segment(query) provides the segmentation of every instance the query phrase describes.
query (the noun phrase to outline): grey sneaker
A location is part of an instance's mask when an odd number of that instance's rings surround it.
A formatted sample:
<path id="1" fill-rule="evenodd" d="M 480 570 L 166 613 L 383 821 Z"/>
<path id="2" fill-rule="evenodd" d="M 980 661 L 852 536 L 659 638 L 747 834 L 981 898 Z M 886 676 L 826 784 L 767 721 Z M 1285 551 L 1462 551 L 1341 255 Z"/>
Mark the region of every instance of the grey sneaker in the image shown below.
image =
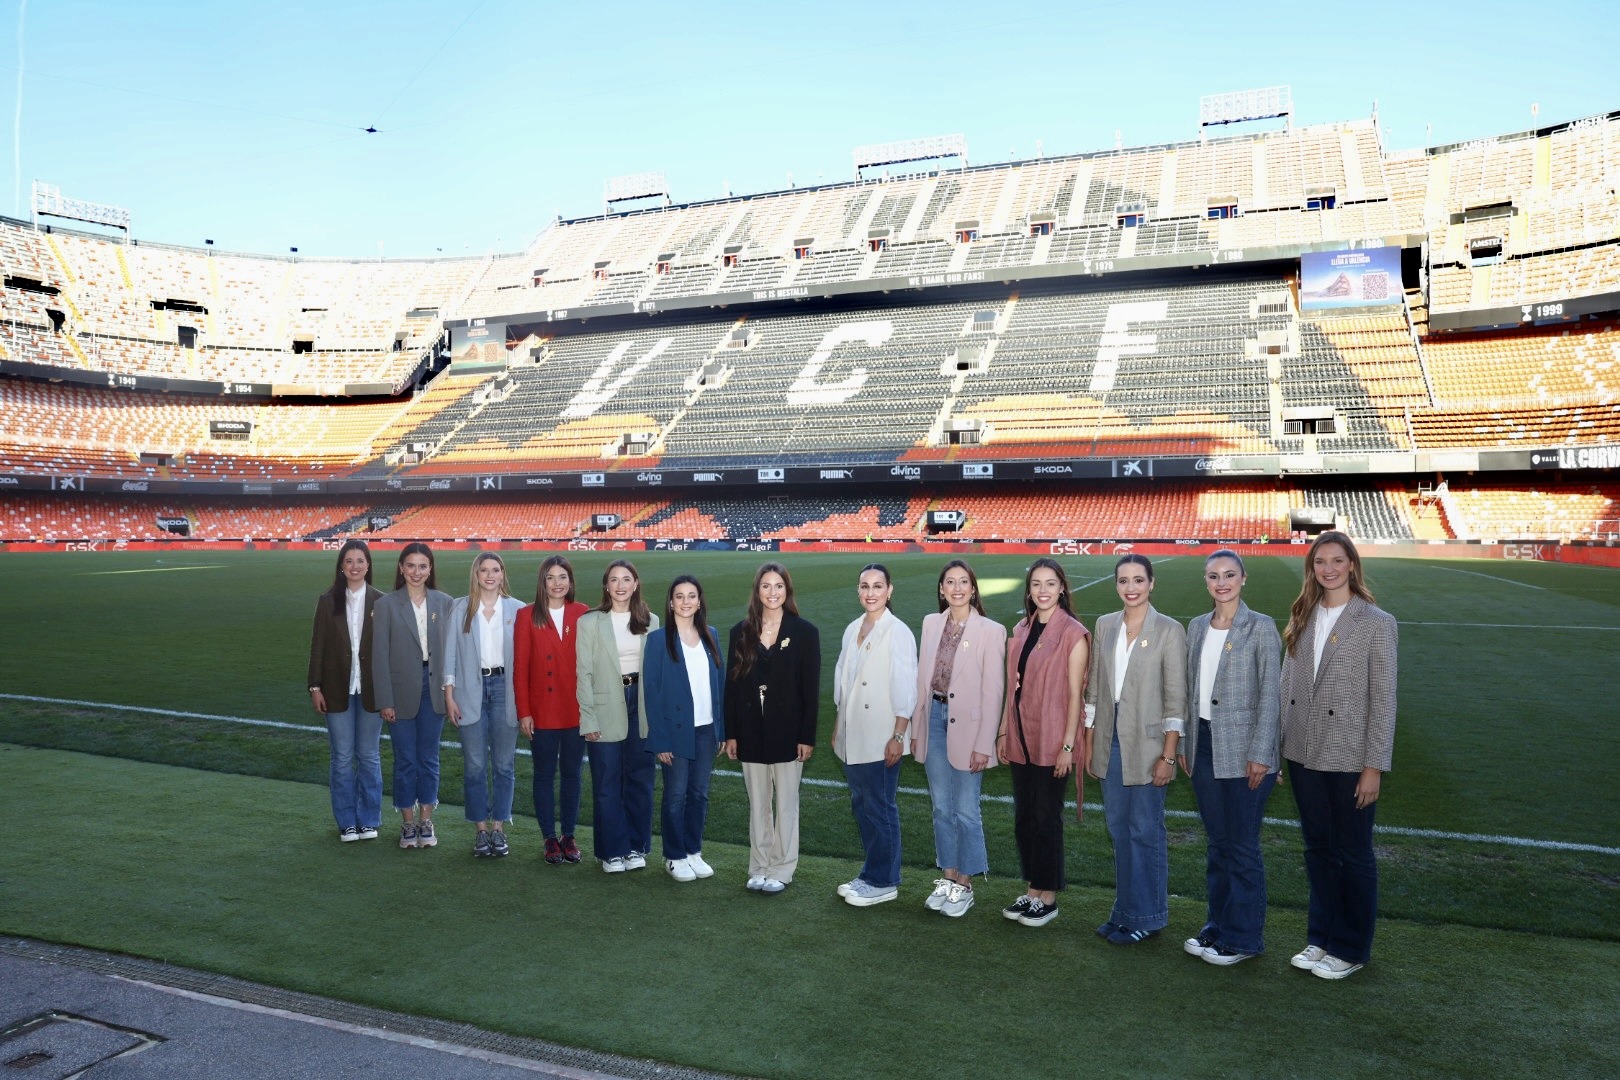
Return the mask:
<path id="1" fill-rule="evenodd" d="M 480 858 L 490 857 L 492 853 L 490 832 L 481 829 L 477 831 L 473 849 L 474 856 Z"/>
<path id="2" fill-rule="evenodd" d="M 961 917 L 973 906 L 975 899 L 972 888 L 956 882 L 950 882 L 948 894 L 940 910 L 944 915 L 955 918 Z"/>
<path id="3" fill-rule="evenodd" d="M 418 839 L 416 825 L 411 822 L 403 822 L 401 828 L 399 846 L 403 849 L 415 849 L 418 845 Z"/>
<path id="4" fill-rule="evenodd" d="M 494 857 L 506 857 L 509 853 L 509 846 L 503 829 L 496 827 L 489 835 L 490 854 Z"/>
<path id="5" fill-rule="evenodd" d="M 847 904 L 859 907 L 870 906 L 896 899 L 898 895 L 897 886 L 883 887 L 875 886 L 859 878 L 850 884 L 849 890 L 844 897 Z"/>
<path id="6" fill-rule="evenodd" d="M 430 820 L 424 820 L 417 825 L 417 847 L 430 848 L 436 846 L 437 842 L 433 824 Z"/>
<path id="7" fill-rule="evenodd" d="M 935 879 L 933 890 L 925 900 L 925 906 L 928 910 L 935 911 L 941 910 L 948 896 L 950 887 L 954 883 L 948 879 Z"/>

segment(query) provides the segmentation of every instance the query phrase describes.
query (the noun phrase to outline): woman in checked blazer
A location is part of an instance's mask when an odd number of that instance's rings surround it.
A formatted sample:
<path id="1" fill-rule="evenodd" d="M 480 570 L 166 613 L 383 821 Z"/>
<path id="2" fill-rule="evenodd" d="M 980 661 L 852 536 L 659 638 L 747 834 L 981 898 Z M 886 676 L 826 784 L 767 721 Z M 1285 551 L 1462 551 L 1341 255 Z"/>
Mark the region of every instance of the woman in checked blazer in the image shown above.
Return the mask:
<path id="1" fill-rule="evenodd" d="M 1185 951 L 1215 965 L 1227 966 L 1262 952 L 1267 896 L 1259 833 L 1266 801 L 1277 778 L 1279 751 L 1280 639 L 1272 619 L 1251 610 L 1240 597 L 1246 578 L 1242 558 L 1224 548 L 1205 559 L 1205 583 L 1215 606 L 1189 623 L 1187 649 L 1188 703 L 1193 713 L 1177 757 L 1192 782 L 1208 843 L 1206 864 L 1207 916 L 1201 931 L 1184 942 Z"/>
<path id="2" fill-rule="evenodd" d="M 1394 618 L 1377 607 L 1364 582 L 1360 558 L 1351 540 L 1341 532 L 1323 532 L 1309 548 L 1301 593 L 1293 604 L 1284 636 L 1287 648 L 1282 668 L 1282 749 L 1299 811 L 1309 886 L 1308 945 L 1291 959 L 1292 965 L 1327 979 L 1342 979 L 1360 969 L 1369 959 L 1377 906 L 1377 872 L 1372 841 L 1374 807 L 1380 793 L 1382 773 L 1390 770 L 1396 714 L 1397 627 Z"/>

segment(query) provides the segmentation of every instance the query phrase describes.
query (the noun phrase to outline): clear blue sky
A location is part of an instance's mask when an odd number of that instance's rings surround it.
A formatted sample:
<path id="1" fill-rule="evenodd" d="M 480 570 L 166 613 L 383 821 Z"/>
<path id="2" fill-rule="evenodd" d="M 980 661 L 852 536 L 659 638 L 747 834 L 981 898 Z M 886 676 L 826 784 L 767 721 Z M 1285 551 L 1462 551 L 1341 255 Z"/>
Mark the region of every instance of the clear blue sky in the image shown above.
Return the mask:
<path id="1" fill-rule="evenodd" d="M 0 13 L 0 84 L 12 99 L 12 178 L 0 187 L 3 213 L 26 217 L 30 181 L 43 178 L 73 197 L 128 207 L 136 238 L 271 253 L 366 257 L 518 250 L 555 217 L 596 213 L 607 176 L 662 169 L 677 201 L 767 190 L 849 178 L 855 145 L 940 134 L 965 134 L 973 163 L 1095 150 L 1196 137 L 1200 94 L 1291 84 L 1300 124 L 1369 117 L 1376 99 L 1389 148 L 1458 141 L 1531 127 L 1534 102 L 1542 125 L 1620 108 L 1620 15 L 1613 0 L 1530 3 L 1213 3 L 855 2 L 711 4 L 527 0 L 202 2 L 36 0 Z"/>

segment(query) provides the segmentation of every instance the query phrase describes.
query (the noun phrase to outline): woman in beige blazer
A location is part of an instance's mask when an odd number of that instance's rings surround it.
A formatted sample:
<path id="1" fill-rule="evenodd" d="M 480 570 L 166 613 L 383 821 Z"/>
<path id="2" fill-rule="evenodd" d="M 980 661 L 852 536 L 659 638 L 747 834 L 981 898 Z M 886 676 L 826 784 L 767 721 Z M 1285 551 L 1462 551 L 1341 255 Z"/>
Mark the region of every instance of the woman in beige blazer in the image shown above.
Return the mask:
<path id="1" fill-rule="evenodd" d="M 1098 618 L 1087 695 L 1087 723 L 1092 727 L 1089 772 L 1102 781 L 1105 819 L 1115 852 L 1116 899 L 1109 919 L 1096 932 L 1113 944 L 1135 944 L 1157 934 L 1168 922 L 1168 839 L 1164 821 L 1167 786 L 1175 775 L 1177 745 L 1185 729 L 1186 677 L 1186 636 L 1179 622 L 1152 609 L 1153 566 L 1145 556 L 1129 553 L 1115 563 L 1115 584 L 1123 610 Z"/>
<path id="2" fill-rule="evenodd" d="M 615 873 L 644 868 L 650 845 L 656 763 L 645 747 L 646 728 L 639 714 L 639 685 L 647 634 L 660 623 L 642 598 L 639 576 L 631 562 L 621 559 L 611 562 L 604 573 L 602 599 L 598 608 L 581 616 L 577 625 L 576 686 L 581 732 L 585 740 L 592 778 L 594 853 L 605 872 Z"/>
<path id="3" fill-rule="evenodd" d="M 929 909 L 959 918 L 974 904 L 972 877 L 989 871 L 980 804 L 983 771 L 994 763 L 996 736 L 1005 683 L 1006 629 L 986 616 L 973 570 L 960 559 L 947 562 L 938 580 L 939 612 L 923 619 L 916 702 L 910 727 L 912 755 L 925 766 L 932 806 L 936 861 L 942 873 L 925 903 Z"/>

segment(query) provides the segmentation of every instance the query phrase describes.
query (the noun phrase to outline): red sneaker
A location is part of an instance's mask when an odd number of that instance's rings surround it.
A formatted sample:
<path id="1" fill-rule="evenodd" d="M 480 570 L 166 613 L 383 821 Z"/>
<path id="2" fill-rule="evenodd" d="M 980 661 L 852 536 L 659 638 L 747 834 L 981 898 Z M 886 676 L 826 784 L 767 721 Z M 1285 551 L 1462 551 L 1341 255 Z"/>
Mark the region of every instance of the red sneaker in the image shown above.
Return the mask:
<path id="1" fill-rule="evenodd" d="M 582 858 L 580 850 L 577 846 L 572 835 L 566 835 L 561 838 L 561 849 L 563 860 L 574 865 L 580 862 Z"/>
<path id="2" fill-rule="evenodd" d="M 563 848 L 556 837 L 546 837 L 544 843 L 545 847 L 544 858 L 546 863 L 556 865 L 564 862 L 564 853 Z"/>

